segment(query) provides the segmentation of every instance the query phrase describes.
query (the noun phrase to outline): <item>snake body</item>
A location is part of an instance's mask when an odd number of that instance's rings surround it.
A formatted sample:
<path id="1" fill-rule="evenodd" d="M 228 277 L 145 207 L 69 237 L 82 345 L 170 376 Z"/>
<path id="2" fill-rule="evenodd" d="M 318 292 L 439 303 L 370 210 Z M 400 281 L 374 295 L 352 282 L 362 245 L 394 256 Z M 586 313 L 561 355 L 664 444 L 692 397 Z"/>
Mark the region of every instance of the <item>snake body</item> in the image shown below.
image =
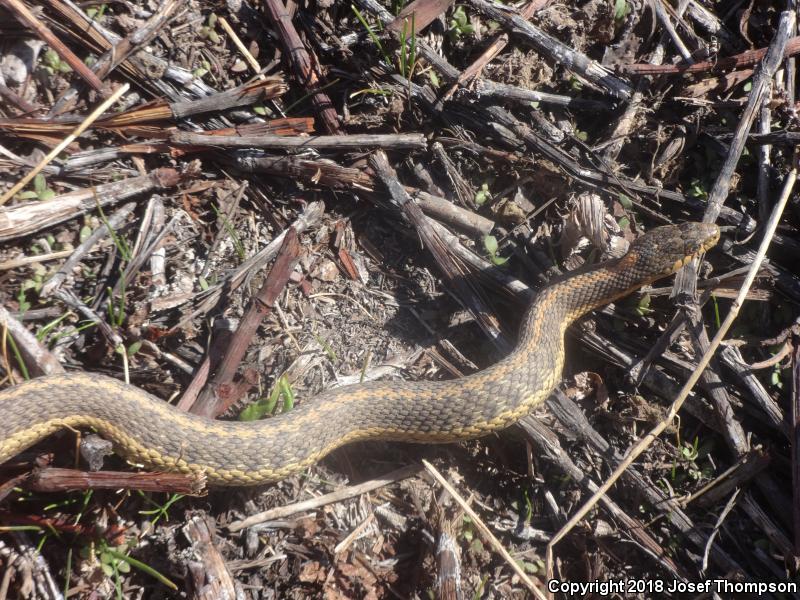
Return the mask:
<path id="1" fill-rule="evenodd" d="M 114 443 L 115 451 L 130 461 L 152 469 L 203 474 L 211 484 L 223 486 L 253 485 L 279 480 L 310 465 L 338 447 L 357 440 L 377 439 L 416 442 L 449 442 L 474 438 L 509 426 L 542 402 L 560 379 L 564 360 L 564 333 L 569 324 L 588 311 L 617 299 L 652 281 L 667 276 L 716 243 L 720 232 L 715 225 L 688 223 L 656 228 L 635 240 L 626 255 L 570 277 L 542 291 L 526 313 L 515 349 L 499 362 L 479 372 L 455 380 L 409 382 L 381 381 L 332 389 L 280 416 L 256 422 L 213 421 L 182 412 L 141 390 L 108 377 L 83 373 L 44 376 L 0 392 L 0 464 L 61 428 L 92 428 Z"/>

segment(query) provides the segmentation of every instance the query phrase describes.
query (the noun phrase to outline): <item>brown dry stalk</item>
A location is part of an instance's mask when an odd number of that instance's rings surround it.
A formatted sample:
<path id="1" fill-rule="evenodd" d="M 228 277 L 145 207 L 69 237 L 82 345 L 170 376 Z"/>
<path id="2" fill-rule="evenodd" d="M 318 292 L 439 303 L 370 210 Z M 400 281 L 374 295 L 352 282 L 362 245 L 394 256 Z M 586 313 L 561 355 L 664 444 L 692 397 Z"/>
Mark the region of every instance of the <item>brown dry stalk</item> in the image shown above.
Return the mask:
<path id="1" fill-rule="evenodd" d="M 699 73 L 709 71 L 720 71 L 736 69 L 755 65 L 763 59 L 767 53 L 768 48 L 759 48 L 761 49 L 750 50 L 733 56 L 703 61 L 692 64 L 670 65 L 656 65 L 645 63 L 641 63 L 619 66 L 620 71 L 624 74 L 631 75 L 661 75 L 689 73 Z M 800 51 L 800 36 L 794 36 L 787 41 L 783 56 L 786 58 L 797 55 Z"/>

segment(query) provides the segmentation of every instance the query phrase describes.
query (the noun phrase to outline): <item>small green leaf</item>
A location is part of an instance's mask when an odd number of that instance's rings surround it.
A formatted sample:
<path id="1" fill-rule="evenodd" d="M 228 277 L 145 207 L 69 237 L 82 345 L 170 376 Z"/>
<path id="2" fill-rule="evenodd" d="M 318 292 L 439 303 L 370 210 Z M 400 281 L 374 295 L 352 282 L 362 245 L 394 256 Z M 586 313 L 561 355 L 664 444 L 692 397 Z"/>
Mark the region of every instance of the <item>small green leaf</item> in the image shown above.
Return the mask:
<path id="1" fill-rule="evenodd" d="M 498 247 L 498 243 L 495 237 L 490 235 L 484 236 L 484 246 L 486 250 L 489 255 L 491 260 L 495 265 L 499 266 L 505 264 L 508 260 L 508 258 L 498 256 L 497 253 Z"/>
<path id="2" fill-rule="evenodd" d="M 89 19 L 99 19 L 103 17 L 108 7 L 108 4 L 103 3 L 97 8 L 90 9 L 94 14 Z M 87 9 L 87 16 L 89 12 Z"/>
<path id="3" fill-rule="evenodd" d="M 487 183 L 482 183 L 480 190 L 476 194 L 474 199 L 476 204 L 479 206 L 483 205 L 491 196 L 488 185 Z"/>
<path id="4" fill-rule="evenodd" d="M 629 210 L 633 207 L 632 201 L 627 195 L 620 193 L 618 197 L 618 200 L 620 204 L 624 209 Z"/>
<path id="5" fill-rule="evenodd" d="M 644 294 L 639 301 L 638 305 L 636 310 L 639 315 L 644 316 L 652 312 L 650 307 L 651 303 L 651 298 L 649 294 Z"/>
<path id="6" fill-rule="evenodd" d="M 313 334 L 316 340 L 323 349 L 327 355 L 331 362 L 337 362 L 338 358 L 335 352 L 328 342 L 317 334 Z"/>
<path id="7" fill-rule="evenodd" d="M 486 250 L 490 254 L 495 254 L 498 249 L 498 243 L 495 237 L 491 235 L 486 235 L 484 238 L 484 246 Z"/>
<path id="8" fill-rule="evenodd" d="M 55 70 L 60 62 L 60 59 L 57 53 L 52 49 L 48 48 L 42 56 L 42 58 L 44 65 L 51 68 Z"/>
<path id="9" fill-rule="evenodd" d="M 47 185 L 46 180 L 43 174 L 39 173 L 34 178 L 34 190 L 36 191 L 37 195 L 42 193 L 47 189 Z"/>
<path id="10" fill-rule="evenodd" d="M 260 401 L 257 401 L 244 408 L 240 413 L 238 417 L 240 421 L 254 421 L 260 419 L 266 413 L 261 410 L 261 406 Z"/>
<path id="11" fill-rule="evenodd" d="M 624 20 L 630 11 L 630 8 L 626 0 L 615 0 L 614 11 L 614 20 L 619 21 Z"/>
<path id="12" fill-rule="evenodd" d="M 287 401 L 285 393 L 287 389 L 291 397 L 287 402 L 293 407 L 294 395 L 284 374 L 278 380 L 270 394 L 267 398 L 261 398 L 243 410 L 239 415 L 239 420 L 244 421 L 252 421 L 260 419 L 266 415 L 274 412 L 278 400 L 283 394 L 284 398 L 284 408 L 286 407 Z"/>
<path id="13" fill-rule="evenodd" d="M 87 240 L 90 236 L 92 232 L 92 228 L 87 225 L 85 225 L 80 229 L 79 236 L 79 240 L 81 243 Z"/>
<path id="14" fill-rule="evenodd" d="M 31 304 L 25 296 L 25 289 L 21 287 L 17 293 L 17 304 L 19 304 L 19 312 L 23 313 L 27 312 L 31 305 Z"/>
<path id="15" fill-rule="evenodd" d="M 173 590 L 177 590 L 177 586 L 173 582 L 157 571 L 148 565 L 130 556 L 116 551 L 112 549 L 108 549 L 108 552 L 118 560 L 117 566 L 123 562 L 124 562 L 149 575 L 159 581 L 159 582 Z M 118 567 L 121 572 L 123 570 Z"/>
<path id="16" fill-rule="evenodd" d="M 474 34 L 474 28 L 470 22 L 463 6 L 458 6 L 453 12 L 449 24 L 448 34 L 451 38 L 458 39 L 460 36 Z"/>
<path id="17" fill-rule="evenodd" d="M 137 353 L 138 353 L 142 346 L 142 341 L 134 341 L 128 348 L 128 356 L 133 356 Z"/>
<path id="18" fill-rule="evenodd" d="M 279 379 L 278 383 L 281 393 L 284 397 L 284 403 L 283 412 L 287 412 L 287 411 L 292 409 L 294 405 L 294 394 L 288 379 L 284 374 Z"/>

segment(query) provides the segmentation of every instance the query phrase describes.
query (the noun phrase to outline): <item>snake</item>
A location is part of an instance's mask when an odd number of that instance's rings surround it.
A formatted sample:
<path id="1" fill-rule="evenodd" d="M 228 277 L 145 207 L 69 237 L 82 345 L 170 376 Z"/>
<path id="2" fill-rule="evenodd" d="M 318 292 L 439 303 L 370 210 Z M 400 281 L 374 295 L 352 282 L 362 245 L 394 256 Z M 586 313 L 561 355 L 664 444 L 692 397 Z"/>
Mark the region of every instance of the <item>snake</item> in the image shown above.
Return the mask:
<path id="1" fill-rule="evenodd" d="M 720 232 L 717 225 L 691 222 L 654 228 L 634 239 L 625 255 L 574 273 L 543 289 L 524 313 L 516 345 L 506 356 L 486 368 L 456 379 L 429 381 L 374 381 L 330 389 L 282 414 L 253 422 L 214 420 L 187 413 L 131 385 L 103 375 L 83 372 L 53 374 L 35 378 L 0 392 L 0 465 L 60 429 L 93 430 L 112 442 L 115 451 L 132 464 L 153 470 L 197 475 L 213 486 L 248 486 L 278 481 L 309 467 L 335 449 L 354 441 L 375 440 L 426 443 L 444 443 L 478 438 L 510 426 L 543 402 L 560 380 L 565 359 L 566 327 L 588 312 L 634 292 L 641 287 L 671 274 L 718 242 Z"/>

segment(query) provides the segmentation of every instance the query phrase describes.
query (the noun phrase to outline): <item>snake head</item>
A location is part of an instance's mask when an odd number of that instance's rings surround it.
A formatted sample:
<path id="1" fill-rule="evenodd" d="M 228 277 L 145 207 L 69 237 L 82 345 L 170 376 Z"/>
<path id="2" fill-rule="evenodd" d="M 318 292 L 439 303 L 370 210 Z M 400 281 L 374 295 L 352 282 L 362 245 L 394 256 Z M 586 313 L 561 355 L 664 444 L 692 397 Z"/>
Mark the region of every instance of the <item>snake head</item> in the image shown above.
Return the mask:
<path id="1" fill-rule="evenodd" d="M 635 267 L 654 279 L 669 275 L 677 271 L 684 265 L 697 256 L 714 246 L 720 238 L 720 228 L 715 224 L 692 222 L 687 222 L 675 225 L 670 225 L 654 228 L 638 238 L 630 245 L 629 254 L 635 257 Z"/>

